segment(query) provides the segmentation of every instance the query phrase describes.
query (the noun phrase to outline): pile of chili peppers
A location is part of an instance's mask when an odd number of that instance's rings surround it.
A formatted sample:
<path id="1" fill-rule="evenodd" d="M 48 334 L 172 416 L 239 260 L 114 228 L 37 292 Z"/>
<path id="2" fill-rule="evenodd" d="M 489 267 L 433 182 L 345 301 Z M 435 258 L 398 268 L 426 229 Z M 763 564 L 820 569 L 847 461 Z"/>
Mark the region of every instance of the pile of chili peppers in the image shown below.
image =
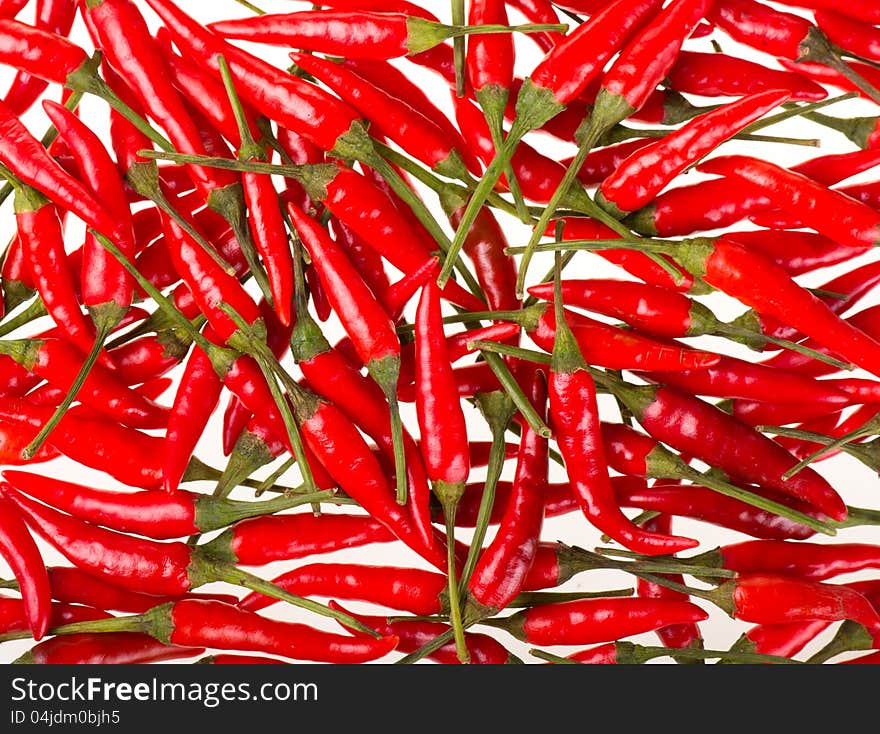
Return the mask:
<path id="1" fill-rule="evenodd" d="M 407 0 L 235 3 L 218 10 L 172 0 L 1 0 L 0 65 L 9 73 L 0 103 L 0 197 L 9 238 L 0 269 L 0 524 L 0 650 L 6 663 L 553 663 L 851 664 L 880 661 L 880 503 L 858 485 L 880 472 L 880 264 L 871 254 L 880 241 L 880 8 L 875 2 L 720 0 L 457 0 L 427 8 Z"/>

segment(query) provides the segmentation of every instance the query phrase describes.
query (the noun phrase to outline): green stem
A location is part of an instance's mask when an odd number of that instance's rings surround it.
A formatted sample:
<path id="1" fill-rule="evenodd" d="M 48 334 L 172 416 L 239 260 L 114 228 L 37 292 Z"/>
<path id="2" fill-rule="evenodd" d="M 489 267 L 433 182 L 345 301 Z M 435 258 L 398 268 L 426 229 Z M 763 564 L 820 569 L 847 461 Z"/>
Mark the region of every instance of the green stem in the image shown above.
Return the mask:
<path id="1" fill-rule="evenodd" d="M 443 502 L 443 507 L 447 538 L 447 551 L 448 597 L 450 620 L 454 634 L 457 656 L 462 664 L 470 663 L 470 656 L 467 647 L 462 616 L 458 582 L 456 578 L 456 562 L 454 537 L 455 531 L 455 518 L 457 506 L 457 501 Z"/>
<path id="2" fill-rule="evenodd" d="M 880 431 L 880 415 L 868 421 L 863 425 L 844 435 L 834 440 L 801 461 L 782 475 L 784 479 L 788 479 L 804 469 L 810 464 L 833 450 L 842 448 L 856 439 L 866 436 L 876 434 Z"/>
<path id="3" fill-rule="evenodd" d="M 806 113 L 813 112 L 831 105 L 854 98 L 859 96 L 857 92 L 851 92 L 815 102 L 802 105 L 793 105 L 784 111 L 767 117 L 752 123 L 741 130 L 741 133 L 752 133 L 756 131 L 804 114 Z"/>
<path id="4" fill-rule="evenodd" d="M 508 608 L 527 608 L 547 604 L 598 598 L 614 598 L 631 597 L 636 593 L 633 587 L 619 589 L 603 590 L 588 592 L 581 591 L 567 592 L 523 592 L 518 595 L 508 604 Z"/>
<path id="5" fill-rule="evenodd" d="M 874 649 L 873 637 L 864 626 L 851 620 L 845 620 L 840 626 L 833 639 L 806 661 L 807 664 L 822 664 L 840 654 L 848 652 Z"/>
<path id="6" fill-rule="evenodd" d="M 13 332 L 17 329 L 47 314 L 45 306 L 40 298 L 36 297 L 27 307 L 14 317 L 0 324 L 0 337 L 5 336 Z"/>
<path id="7" fill-rule="evenodd" d="M 499 354 L 489 351 L 481 351 L 482 356 L 495 374 L 504 389 L 524 418 L 537 435 L 546 438 L 552 438 L 552 432 L 534 408 L 524 393 L 503 359 Z"/>
<path id="8" fill-rule="evenodd" d="M 201 558 L 214 580 L 228 583 L 255 591 L 264 595 L 336 620 L 347 627 L 352 628 L 376 638 L 381 637 L 377 632 L 350 615 L 333 609 L 323 604 L 288 592 L 279 586 L 241 569 L 231 564 L 217 562 L 209 558 Z"/>
<path id="9" fill-rule="evenodd" d="M 292 468 L 296 465 L 296 461 L 295 457 L 291 457 L 286 460 L 275 470 L 262 481 L 255 489 L 254 496 L 259 497 L 267 491 L 274 487 L 280 478 Z"/>
<path id="10" fill-rule="evenodd" d="M 53 414 L 27 446 L 21 452 L 21 458 L 28 460 L 35 456 L 46 440 L 64 416 L 85 382 L 102 351 L 105 341 L 119 319 L 103 319 L 96 334 L 94 342 L 79 371 L 63 400 L 56 408 Z M 125 312 L 121 310 L 120 316 Z"/>
<path id="11" fill-rule="evenodd" d="M 467 588 L 480 554 L 488 529 L 494 504 L 496 489 L 505 463 L 506 436 L 507 428 L 516 411 L 516 406 L 507 394 L 503 390 L 489 393 L 478 394 L 476 398 L 477 404 L 489 426 L 492 438 L 485 482 L 472 538 L 468 549 L 468 553 L 460 576 L 459 593 L 463 594 Z"/>
<path id="12" fill-rule="evenodd" d="M 289 378 L 269 348 L 254 332 L 251 326 L 228 304 L 221 302 L 217 307 L 236 323 L 238 330 L 228 342 L 234 346 L 233 342 L 241 341 L 257 364 L 264 376 L 275 403 L 281 415 L 294 454 L 300 467 L 303 483 L 311 493 L 318 491 L 311 468 L 306 457 L 299 430 L 290 405 L 278 385 L 275 375 L 281 378 Z"/>
<path id="13" fill-rule="evenodd" d="M 465 97 L 467 85 L 465 65 L 466 46 L 464 36 L 456 35 L 453 38 L 453 52 L 455 75 L 455 85 L 456 97 Z M 451 0 L 451 18 L 453 26 L 464 26 L 465 22 L 465 4 L 464 0 Z"/>

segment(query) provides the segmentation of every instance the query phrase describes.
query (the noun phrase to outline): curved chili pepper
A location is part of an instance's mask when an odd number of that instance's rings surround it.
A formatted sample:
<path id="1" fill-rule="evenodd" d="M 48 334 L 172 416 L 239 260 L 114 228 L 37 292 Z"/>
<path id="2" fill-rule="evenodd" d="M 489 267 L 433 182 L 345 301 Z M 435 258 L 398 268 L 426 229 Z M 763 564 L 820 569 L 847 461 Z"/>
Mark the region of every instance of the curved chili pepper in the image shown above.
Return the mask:
<path id="1" fill-rule="evenodd" d="M 549 464 L 547 439 L 534 432 L 527 424 L 523 429 L 518 455 L 516 474 L 499 528 L 491 543 L 482 550 L 468 585 L 468 593 L 478 605 L 481 613 L 493 613 L 505 608 L 522 589 L 535 557 L 544 515 L 544 497 L 548 481 Z M 546 410 L 546 391 L 543 372 L 531 369 L 530 374 L 523 375 L 528 398 L 542 417 Z"/>
<path id="2" fill-rule="evenodd" d="M 45 100 L 43 108 L 73 153 L 81 178 L 117 221 L 117 243 L 124 254 L 132 256 L 135 246 L 131 213 L 117 168 L 100 139 L 75 115 L 60 105 Z M 83 305 L 87 306 L 100 336 L 121 319 L 131 304 L 133 292 L 133 281 L 116 259 L 97 243 L 92 235 L 87 233 L 84 248 L 81 288 Z"/>
<path id="3" fill-rule="evenodd" d="M 720 357 L 712 353 L 661 343 L 589 318 L 581 314 L 566 311 L 566 321 L 573 332 L 579 348 L 588 364 L 599 365 L 613 369 L 649 369 L 648 364 L 666 364 L 665 369 L 701 369 L 718 363 Z M 552 308 L 543 308 L 537 320 L 525 324 L 526 331 L 536 344 L 546 351 L 551 353 L 556 331 Z"/>
<path id="4" fill-rule="evenodd" d="M 756 625 L 749 629 L 743 636 L 750 642 L 754 652 L 771 655 L 780 655 L 786 657 L 793 657 L 833 623 L 822 620 L 813 621 Z"/>
<path id="5" fill-rule="evenodd" d="M 691 456 L 698 458 L 730 475 L 805 501 L 834 519 L 845 519 L 848 510 L 840 496 L 826 480 L 816 473 L 804 476 L 802 472 L 788 479 L 781 478 L 796 463 L 791 455 L 772 440 L 714 406 L 687 393 L 670 387 L 654 387 L 627 385 L 615 393 L 628 406 L 644 429 L 654 438 Z"/>
<path id="6" fill-rule="evenodd" d="M 619 219 L 645 206 L 677 175 L 745 127 L 788 99 L 790 95 L 788 91 L 775 89 L 753 94 L 696 117 L 674 132 L 629 156 L 600 186 L 596 196 L 596 202 Z"/>
<path id="7" fill-rule="evenodd" d="M 344 636 L 318 630 L 303 624 L 268 619 L 220 602 L 184 600 L 145 615 L 156 622 L 152 634 L 167 643 L 186 646 L 201 645 L 211 648 L 263 652 L 301 660 L 336 663 L 359 663 L 381 658 L 396 647 L 399 639 L 392 635 L 379 638 Z"/>
<path id="8" fill-rule="evenodd" d="M 116 218 L 104 208 L 80 182 L 64 171 L 5 104 L 0 101 L 0 159 L 16 177 L 38 191 L 60 207 L 73 213 L 91 227 L 113 239 L 116 234 Z M 2 28 L 0 28 L 0 41 L 2 41 Z"/>
<path id="9" fill-rule="evenodd" d="M 601 433 L 595 383 L 586 366 L 570 327 L 566 324 L 562 304 L 558 303 L 555 311 L 557 319 L 548 387 L 549 399 L 549 413 L 558 445 L 565 462 L 566 472 L 586 518 L 595 526 L 631 550 L 650 555 L 674 552 L 695 546 L 696 542 L 690 539 L 649 533 L 631 522 L 621 511 L 615 500 L 609 477 Z"/>
<path id="10" fill-rule="evenodd" d="M 41 0 L 36 6 L 34 25 L 40 28 L 61 36 L 68 36 L 76 16 L 76 3 L 72 0 Z M 3 98 L 4 102 L 18 115 L 24 114 L 36 101 L 48 85 L 46 81 L 38 77 L 19 71 L 15 76 L 8 90 Z"/>
<path id="11" fill-rule="evenodd" d="M 295 328 L 290 342 L 294 357 L 311 389 L 323 397 L 335 403 L 345 415 L 378 444 L 386 460 L 394 461 L 394 440 L 392 432 L 390 411 L 382 390 L 375 382 L 362 375 L 360 369 L 351 364 L 337 349 L 332 348 L 320 333 L 308 313 L 298 306 Z M 430 525 L 429 508 L 430 490 L 424 464 L 417 446 L 404 427 L 402 435 L 405 453 L 408 491 L 413 522 L 427 544 L 433 544 L 433 530 Z"/>
<path id="12" fill-rule="evenodd" d="M 563 300 L 566 305 L 582 308 L 618 318 L 640 331 L 659 336 L 677 338 L 710 333 L 722 325 L 703 304 L 684 295 L 661 286 L 628 281 L 608 279 L 586 279 L 582 280 L 566 279 L 561 284 Z M 536 297 L 549 300 L 553 299 L 553 283 L 543 283 L 529 288 L 527 292 Z"/>
<path id="13" fill-rule="evenodd" d="M 818 84 L 794 72 L 774 69 L 747 59 L 718 53 L 704 53 L 692 51 L 682 51 L 667 77 L 671 87 L 679 92 L 709 97 L 722 96 L 743 96 L 769 90 L 789 90 L 792 101 L 815 101 L 825 99 L 828 95 L 827 91 Z"/>
<path id="14" fill-rule="evenodd" d="M 707 283 L 732 296 L 761 313 L 772 316 L 814 339 L 851 362 L 871 372 L 880 371 L 880 342 L 836 315 L 828 305 L 798 284 L 782 269 L 772 263 L 769 259 L 722 236 L 715 240 L 700 240 L 701 245 L 682 252 L 681 259 L 689 269 L 700 274 Z"/>
<path id="15" fill-rule="evenodd" d="M 84 633 L 56 636 L 33 647 L 14 661 L 20 664 L 86 665 L 107 664 L 122 665 L 156 663 L 193 657 L 205 653 L 205 647 L 170 645 L 147 635 L 134 632 L 99 633 Z"/>
<path id="16" fill-rule="evenodd" d="M 273 583 L 293 593 L 305 596 L 320 596 L 362 601 L 418 615 L 440 614 L 444 606 L 443 594 L 447 584 L 445 576 L 431 571 L 404 567 L 338 563 L 313 563 L 298 567 L 273 579 Z M 264 609 L 278 601 L 260 594 L 250 594 L 239 602 L 238 607 L 254 612 Z"/>
<path id="17" fill-rule="evenodd" d="M 4 487 L 0 484 L 0 555 L 9 566 L 18 581 L 24 607 L 25 617 L 35 640 L 41 639 L 49 628 L 52 605 L 50 584 L 42 556 L 15 505 L 6 497 Z"/>
<path id="18" fill-rule="evenodd" d="M 704 621 L 709 615 L 695 604 L 685 601 L 634 598 L 600 598 L 541 605 L 517 613 L 509 617 L 492 621 L 492 625 L 503 629 L 522 641 L 538 645 L 573 645 L 606 642 L 678 624 L 688 624 Z"/>

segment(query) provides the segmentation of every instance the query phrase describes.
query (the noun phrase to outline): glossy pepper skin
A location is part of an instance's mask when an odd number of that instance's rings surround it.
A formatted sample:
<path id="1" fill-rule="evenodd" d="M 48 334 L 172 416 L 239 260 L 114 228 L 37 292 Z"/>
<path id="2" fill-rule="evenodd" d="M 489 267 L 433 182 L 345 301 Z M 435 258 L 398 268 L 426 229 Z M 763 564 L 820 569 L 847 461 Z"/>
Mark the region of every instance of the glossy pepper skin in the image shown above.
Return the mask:
<path id="1" fill-rule="evenodd" d="M 35 640 L 41 639 L 46 633 L 49 627 L 52 608 L 50 583 L 42 556 L 21 516 L 13 502 L 6 498 L 3 485 L 0 485 L 0 555 L 12 570 L 19 584 L 26 620 Z"/>
<path id="2" fill-rule="evenodd" d="M 525 610 L 499 621 L 498 625 L 519 639 L 535 645 L 573 645 L 606 642 L 678 624 L 696 623 L 708 619 L 708 614 L 697 605 L 686 601 L 632 598 L 591 599 L 542 605 Z"/>

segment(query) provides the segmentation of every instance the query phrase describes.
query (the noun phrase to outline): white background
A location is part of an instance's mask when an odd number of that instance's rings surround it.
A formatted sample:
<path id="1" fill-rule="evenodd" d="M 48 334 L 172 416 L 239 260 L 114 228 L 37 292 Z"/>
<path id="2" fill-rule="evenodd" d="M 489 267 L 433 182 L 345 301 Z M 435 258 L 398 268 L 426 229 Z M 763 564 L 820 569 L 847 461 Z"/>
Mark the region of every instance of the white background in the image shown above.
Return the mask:
<path id="1" fill-rule="evenodd" d="M 789 166 L 819 154 L 855 150 L 854 146 L 839 135 L 807 122 L 795 120 L 772 127 L 766 133 L 820 139 L 821 148 L 730 141 L 722 147 L 721 153 L 747 153 Z M 875 474 L 846 455 L 818 464 L 816 469 L 830 480 L 850 505 L 880 508 L 880 489 Z M 427 567 L 419 557 L 399 545 L 379 544 L 309 560 L 350 562 Z M 559 540 L 589 548 L 599 544 L 599 534 L 578 514 L 546 520 L 542 539 Z M 105 475 L 82 468 L 65 458 L 33 467 L 39 473 L 102 488 L 129 491 Z M 726 649 L 749 625 L 728 619 L 723 612 L 697 599 L 712 615 L 702 626 L 707 648 Z M 743 540 L 745 536 L 694 521 L 675 519 L 674 533 L 700 539 L 700 551 L 725 543 Z M 602 590 L 633 586 L 633 579 L 619 572 L 585 572 L 564 585 L 561 590 Z M 225 460 L 220 449 L 220 429 L 226 400 L 224 396 L 195 453 L 204 461 L 221 469 Z M 182 6 L 202 21 L 248 16 L 248 11 L 232 0 L 215 0 L 210 3 L 182 1 Z M 436 103 L 451 113 L 448 89 L 442 80 L 417 66 L 401 60 L 400 66 L 427 90 Z M 570 277 L 628 277 L 597 256 L 581 253 L 568 269 Z M 329 630 L 340 631 L 336 623 L 278 603 L 264 613 L 284 619 L 298 619 Z M 802 284 L 813 287 L 874 258 L 873 252 L 838 267 L 824 269 L 801 279 Z M 527 75 L 541 55 L 534 43 L 519 35 L 517 69 L 520 76 Z M 725 320 L 746 310 L 742 305 L 720 294 L 699 298 Z M 757 354 L 715 337 L 687 341 L 724 353 L 756 360 Z M 573 148 L 539 133 L 527 139 L 545 154 L 562 158 L 573 154 Z M 106 112 L 102 102 L 87 98 L 81 105 L 82 114 L 96 130 L 105 130 Z M 840 116 L 876 114 L 876 105 L 860 100 L 829 108 L 830 113 Z M 862 528 L 839 532 L 837 541 L 880 541 L 880 529 Z M 715 32 L 725 53 L 759 59 L 768 65 L 773 62 Z M 527 655 L 529 647 L 506 635 L 483 627 L 479 631 L 494 634 L 525 662 L 539 662 Z M 511 244 L 524 244 L 530 234 L 521 224 L 500 214 Z M 310 8 L 310 4 L 276 0 L 262 0 L 259 6 L 270 13 Z M 33 644 L 31 640 L 0 645 L 0 662 L 11 662 Z M 464 406 L 474 439 L 489 439 L 483 420 L 474 409 Z M 37 104 L 24 120 L 39 138 L 48 123 Z M 0 214 L 0 233 L 6 239 L 14 224 L 10 199 Z M 285 68 L 288 60 L 284 49 L 261 47 L 258 52 Z M 269 579 L 292 567 L 280 562 L 254 571 Z M 536 277 L 546 272 L 551 259 L 538 255 L 529 273 Z M 40 541 L 48 565 L 67 563 L 55 550 Z M 448 20 L 448 4 L 436 1 L 419 3 Z M 81 242 L 82 228 L 71 222 L 68 228 L 71 251 Z M 342 602 L 352 610 L 382 614 L 382 609 L 354 602 Z M 413 406 L 404 406 L 404 420 L 412 432 L 417 431 Z M 687 42 L 689 50 L 712 51 L 708 38 Z M 89 48 L 81 20 L 77 20 L 72 38 Z M 424 198 L 442 223 L 446 221 L 429 191 Z M 562 481 L 565 477 L 561 467 L 551 464 L 551 481 Z M 333 320 L 326 324 L 331 342 L 342 332 Z M 0 90 L 6 89 L 12 74 L 6 69 L 0 70 Z M 609 420 L 618 419 L 611 401 L 601 404 Z M 631 639 L 650 645 L 658 644 L 652 633 Z M 144 2 L 137 2 L 152 25 L 156 20 Z M 211 492 L 211 484 L 189 485 L 189 489 Z M 159 401 L 170 405 L 174 395 L 172 387 Z M 19 17 L 27 21 L 33 17 L 33 3 Z M 505 466 L 504 478 L 512 478 L 514 460 Z M 700 174 L 690 173 L 676 184 L 695 181 Z M 552 651 L 564 655 L 579 648 L 557 647 Z M 828 638 L 832 630 L 807 649 L 815 650 Z M 246 500 L 253 495 L 240 489 L 233 496 Z M 870 172 L 850 181 L 871 180 L 877 177 Z M 282 482 L 292 484 L 297 479 L 295 469 Z M 272 464 L 256 474 L 264 477 L 278 464 Z M 0 561 L 0 576 L 10 577 L 10 572 Z M 869 572 L 838 579 L 871 578 Z M 480 479 L 484 472 L 475 469 L 471 481 Z M 231 590 L 218 584 L 201 589 Z M 391 662 L 400 656 L 395 652 L 381 662 Z M 877 302 L 873 297 L 865 300 L 860 308 Z M 466 542 L 470 532 L 462 530 L 459 537 Z M 50 89 L 49 96 L 58 99 L 58 89 Z M 823 536 L 816 536 L 815 542 L 830 542 Z M 511 13 L 512 23 L 524 20 Z M 43 327 L 45 321 L 34 324 L 35 331 Z M 694 98 L 696 104 L 713 102 Z M 747 228 L 749 223 L 739 223 L 736 228 Z M 180 375 L 179 367 L 170 376 Z"/>

